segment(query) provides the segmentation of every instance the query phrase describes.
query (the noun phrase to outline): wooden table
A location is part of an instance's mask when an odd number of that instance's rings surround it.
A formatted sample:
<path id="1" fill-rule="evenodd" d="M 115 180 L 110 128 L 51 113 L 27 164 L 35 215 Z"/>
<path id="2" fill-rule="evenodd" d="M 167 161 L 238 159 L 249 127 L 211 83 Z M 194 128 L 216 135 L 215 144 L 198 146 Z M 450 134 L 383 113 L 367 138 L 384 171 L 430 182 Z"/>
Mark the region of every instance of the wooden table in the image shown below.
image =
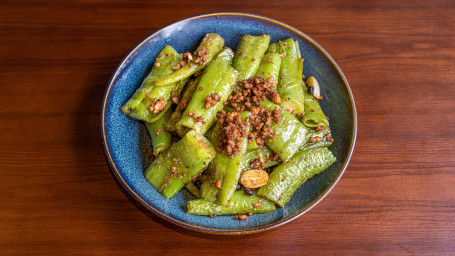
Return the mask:
<path id="1" fill-rule="evenodd" d="M 196 255 L 373 254 L 447 255 L 455 252 L 455 1 L 440 1 L 298 1 L 231 1 L 225 4 L 200 1 L 100 1 L 1 1 L 0 9 L 0 255 Z M 166 222 L 147 212 L 126 195 L 114 179 L 105 160 L 100 133 L 100 113 L 102 97 L 111 75 L 124 56 L 143 38 L 165 25 L 188 16 L 215 11 L 237 11 L 255 13 L 282 21 L 303 31 L 322 45 L 338 63 L 350 82 L 358 110 L 358 139 L 351 162 L 341 181 L 324 200 L 308 213 L 291 223 L 270 231 L 247 236 L 214 236 L 190 231 Z"/>

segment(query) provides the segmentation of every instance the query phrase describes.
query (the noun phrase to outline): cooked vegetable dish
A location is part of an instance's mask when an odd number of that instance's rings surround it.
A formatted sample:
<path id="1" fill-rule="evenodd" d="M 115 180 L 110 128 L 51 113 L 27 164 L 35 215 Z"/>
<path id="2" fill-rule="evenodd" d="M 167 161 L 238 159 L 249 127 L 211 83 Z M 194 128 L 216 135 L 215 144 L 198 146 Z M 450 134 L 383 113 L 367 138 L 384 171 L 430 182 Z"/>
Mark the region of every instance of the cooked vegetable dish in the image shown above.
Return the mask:
<path id="1" fill-rule="evenodd" d="M 276 206 L 284 207 L 296 191 L 304 182 L 325 170 L 337 160 L 328 148 L 333 142 L 328 120 L 318 103 L 322 99 L 320 85 L 314 77 L 310 77 L 303 82 L 303 63 L 298 42 L 291 38 L 270 44 L 270 35 L 245 35 L 240 38 L 236 52 L 224 46 L 224 39 L 219 35 L 211 33 L 205 35 L 194 52 L 178 53 L 168 44 L 157 56 L 150 72 L 141 85 L 121 108 L 122 112 L 132 118 L 143 121 L 151 137 L 153 152 L 149 166 L 144 172 L 144 177 L 164 197 L 170 199 L 185 187 L 196 199 L 188 201 L 187 210 L 189 214 L 211 216 L 231 214 L 237 219 L 245 220 L 253 214 L 267 213 L 276 210 Z"/>

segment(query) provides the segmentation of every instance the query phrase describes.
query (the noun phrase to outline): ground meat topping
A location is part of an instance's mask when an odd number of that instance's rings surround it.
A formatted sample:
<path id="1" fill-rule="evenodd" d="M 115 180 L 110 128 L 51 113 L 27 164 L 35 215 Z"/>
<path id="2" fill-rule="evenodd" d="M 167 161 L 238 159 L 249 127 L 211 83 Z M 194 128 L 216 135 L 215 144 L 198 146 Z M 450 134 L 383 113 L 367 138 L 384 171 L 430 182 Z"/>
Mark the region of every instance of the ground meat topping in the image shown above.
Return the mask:
<path id="1" fill-rule="evenodd" d="M 244 105 L 249 109 L 253 105 L 260 106 L 260 102 L 265 100 L 267 97 L 275 103 L 277 104 L 281 103 L 281 98 L 276 89 L 275 89 L 277 82 L 275 78 L 271 77 L 266 80 L 261 77 L 252 77 L 252 78 L 239 82 L 239 86 L 245 88 L 242 90 L 236 90 L 229 96 L 228 101 L 231 106 L 235 108 L 240 103 L 249 103 Z"/>
<path id="2" fill-rule="evenodd" d="M 320 137 L 311 137 L 310 140 L 312 142 L 318 142 L 322 141 L 322 138 Z"/>
<path id="3" fill-rule="evenodd" d="M 162 97 L 157 100 L 154 98 L 152 98 L 150 99 L 152 103 L 151 104 L 150 108 L 149 108 L 152 113 L 158 113 L 164 110 L 166 106 L 166 103 L 164 97 Z"/>
<path id="4" fill-rule="evenodd" d="M 222 151 L 225 150 L 229 156 L 236 155 L 240 152 L 241 142 L 247 134 L 248 125 L 246 121 L 242 121 L 241 118 L 240 112 L 235 111 L 227 114 L 225 110 L 221 110 L 221 111 L 217 113 L 217 117 L 220 124 L 219 145 L 218 151 Z"/>
<path id="5" fill-rule="evenodd" d="M 171 176 L 173 176 L 177 174 L 177 172 L 178 172 L 176 167 L 174 165 L 171 169 Z"/>
<path id="6" fill-rule="evenodd" d="M 208 55 L 210 53 L 206 50 L 208 49 L 203 49 L 191 54 L 190 52 L 186 52 L 182 54 L 182 59 L 177 65 L 172 68 L 174 71 L 178 70 L 182 67 L 187 63 L 190 63 L 191 66 L 193 62 L 194 63 L 197 64 L 202 65 L 207 61 L 207 57 L 204 55 Z M 196 56 L 196 59 L 193 60 L 193 55 L 195 56 Z"/>
<path id="7" fill-rule="evenodd" d="M 262 166 L 261 165 L 258 159 L 253 159 L 250 163 L 250 168 L 254 169 L 258 169 Z"/>
<path id="8" fill-rule="evenodd" d="M 320 132 L 324 130 L 326 128 L 322 126 L 318 126 L 316 129 L 317 132 Z"/>
<path id="9" fill-rule="evenodd" d="M 220 96 L 216 93 L 213 93 L 211 94 L 205 98 L 205 108 L 208 109 L 216 105 L 220 100 Z"/>
<path id="10" fill-rule="evenodd" d="M 195 60 L 194 59 L 194 63 L 201 65 L 202 65 L 207 61 L 207 57 L 204 55 L 208 55 L 210 53 L 206 50 L 208 49 L 202 49 L 193 53 L 195 54 L 193 55 L 197 56 Z"/>
<path id="11" fill-rule="evenodd" d="M 227 114 L 224 110 L 218 113 L 217 117 L 222 128 L 220 134 L 220 148 L 218 151 L 226 150 L 230 154 L 237 154 L 240 147 L 240 141 L 245 137 L 231 134 L 239 133 L 238 128 L 232 129 L 230 122 L 226 125 L 226 117 L 230 115 L 236 115 L 239 123 L 240 121 L 240 113 L 246 109 L 252 113 L 247 120 L 251 125 L 251 131 L 248 135 L 248 142 L 250 143 L 254 141 L 262 148 L 264 141 L 267 137 L 275 137 L 275 133 L 270 128 L 272 121 L 279 123 L 281 122 L 280 113 L 280 109 L 276 108 L 272 111 L 263 108 L 260 103 L 268 98 L 276 104 L 281 103 L 281 98 L 276 89 L 277 80 L 271 77 L 267 80 L 261 77 L 253 77 L 243 81 L 238 84 L 241 89 L 234 91 L 223 104 L 228 105 L 234 108 L 234 112 Z M 211 99 L 206 99 L 206 108 L 211 108 L 208 103 Z M 225 135 L 226 132 L 230 134 Z M 242 134 L 246 132 L 244 130 Z"/>
<path id="12" fill-rule="evenodd" d="M 271 100 L 276 104 L 280 104 L 281 102 L 281 96 L 277 93 L 273 94 L 272 93 Z"/>
<path id="13" fill-rule="evenodd" d="M 216 188 L 221 189 L 222 188 L 221 185 L 221 180 L 216 180 L 215 183 Z"/>
<path id="14" fill-rule="evenodd" d="M 247 220 L 248 219 L 248 215 L 244 214 L 240 215 L 235 215 L 235 219 L 240 220 Z"/>
<path id="15" fill-rule="evenodd" d="M 176 97 L 172 97 L 172 99 L 171 99 L 174 104 L 179 104 L 179 97 L 175 96 Z"/>
<path id="16" fill-rule="evenodd" d="M 274 153 L 270 159 L 271 161 L 275 161 L 280 160 L 279 155 L 275 153 Z"/>
<path id="17" fill-rule="evenodd" d="M 175 71 L 176 71 L 180 69 L 181 68 L 181 64 L 177 64 L 177 65 L 171 68 Z"/>
<path id="18" fill-rule="evenodd" d="M 193 112 L 188 112 L 188 114 L 191 118 L 192 116 L 195 122 L 201 122 L 202 124 L 206 124 L 205 120 L 204 122 L 204 117 L 195 115 Z"/>
<path id="19" fill-rule="evenodd" d="M 186 62 L 191 62 L 193 60 L 192 55 L 190 52 L 186 52 L 182 54 L 183 61 Z"/>

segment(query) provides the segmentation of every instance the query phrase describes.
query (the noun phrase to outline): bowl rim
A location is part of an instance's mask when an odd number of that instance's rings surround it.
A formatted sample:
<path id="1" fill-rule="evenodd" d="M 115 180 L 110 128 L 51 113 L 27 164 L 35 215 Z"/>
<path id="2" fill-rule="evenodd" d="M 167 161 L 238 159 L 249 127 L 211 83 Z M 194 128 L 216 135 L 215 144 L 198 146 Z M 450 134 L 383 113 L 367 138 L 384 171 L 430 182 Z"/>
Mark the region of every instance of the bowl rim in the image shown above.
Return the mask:
<path id="1" fill-rule="evenodd" d="M 357 131 L 357 114 L 353 95 L 348 82 L 345 76 L 336 62 L 321 46 L 306 34 L 291 26 L 277 20 L 263 16 L 255 14 L 239 12 L 216 12 L 197 15 L 185 18 L 169 24 L 152 33 L 135 46 L 122 60 L 111 77 L 107 88 L 104 93 L 101 114 L 101 130 L 104 149 L 110 168 L 125 190 L 143 206 L 161 218 L 171 222 L 179 226 L 203 233 L 225 235 L 236 235 L 256 233 L 272 229 L 290 222 L 301 216 L 310 210 L 326 197 L 331 191 L 343 175 L 349 163 L 355 146 Z M 316 199 L 311 202 L 309 206 L 293 215 L 269 224 L 248 229 L 226 230 L 197 226 L 174 218 L 160 211 L 146 201 L 134 191 L 124 179 L 117 167 L 113 159 L 106 137 L 105 117 L 106 113 L 107 103 L 113 84 L 119 73 L 127 63 L 127 61 L 141 46 L 162 31 L 175 24 L 187 21 L 216 16 L 231 16 L 246 17 L 268 22 L 272 23 L 291 31 L 304 38 L 318 49 L 331 63 L 341 77 L 348 92 L 351 102 L 353 121 L 352 140 L 347 157 L 342 165 L 343 167 L 334 182 Z"/>

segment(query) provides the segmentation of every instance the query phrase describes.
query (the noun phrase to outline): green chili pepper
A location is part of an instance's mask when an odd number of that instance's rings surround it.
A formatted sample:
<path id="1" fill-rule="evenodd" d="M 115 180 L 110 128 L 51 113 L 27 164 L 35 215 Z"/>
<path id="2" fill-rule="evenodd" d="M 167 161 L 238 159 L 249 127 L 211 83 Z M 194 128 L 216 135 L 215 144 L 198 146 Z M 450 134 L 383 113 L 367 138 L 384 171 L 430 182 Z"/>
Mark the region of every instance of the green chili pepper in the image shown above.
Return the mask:
<path id="1" fill-rule="evenodd" d="M 243 191 L 235 191 L 227 207 L 215 204 L 215 203 L 202 199 L 199 199 L 188 201 L 187 208 L 189 214 L 198 215 L 214 215 L 235 214 L 258 213 L 265 213 L 273 211 L 277 208 L 273 203 L 266 199 L 253 195 L 249 196 L 245 195 Z M 260 206 L 256 207 L 255 206 L 259 205 L 260 202 Z"/>
<path id="2" fill-rule="evenodd" d="M 221 188 L 218 195 L 216 202 L 217 204 L 226 206 L 231 198 L 233 194 L 236 189 L 242 170 L 242 164 L 246 151 L 248 139 L 246 135 L 241 142 L 241 146 L 237 155 L 228 156 L 226 152 L 218 153 L 210 164 L 208 169 L 215 173 L 216 179 L 219 179 L 221 182 Z M 250 112 L 242 112 L 242 120 L 245 121 L 246 117 L 250 115 Z M 248 130 L 249 128 L 249 122 L 248 124 Z"/>
<path id="3" fill-rule="evenodd" d="M 329 126 L 329 123 L 327 118 L 324 114 L 317 99 L 312 95 L 308 93 L 307 88 L 304 84 L 302 84 L 304 96 L 305 98 L 305 114 L 301 120 L 303 124 L 309 127 L 316 127 L 321 126 L 325 127 Z"/>
<path id="4" fill-rule="evenodd" d="M 157 156 L 162 152 L 167 149 L 170 145 L 172 136 L 171 135 L 165 128 L 165 126 L 169 118 L 170 118 L 171 112 L 169 109 L 162 117 L 155 122 L 153 123 L 147 123 L 146 121 L 145 125 L 150 135 L 152 140 L 153 152 L 154 155 Z"/>
<path id="5" fill-rule="evenodd" d="M 280 116 L 281 122 L 279 123 L 273 121 L 271 126 L 271 130 L 276 134 L 274 138 L 269 137 L 265 139 L 265 144 L 276 153 L 277 153 L 282 161 L 286 161 L 299 151 L 299 150 L 305 143 L 305 136 L 308 130 L 300 121 L 291 114 L 272 102 L 267 100 L 261 102 L 262 107 L 266 108 L 267 110 L 272 111 L 277 107 L 280 111 Z"/>
<path id="6" fill-rule="evenodd" d="M 256 72 L 261 62 L 262 57 L 266 51 L 270 41 L 270 36 L 266 35 L 259 36 L 245 35 L 240 38 L 235 57 L 233 65 L 234 68 L 239 71 L 239 75 L 238 80 L 241 81 L 245 80 L 253 76 Z"/>
<path id="7" fill-rule="evenodd" d="M 298 67 L 300 68 L 298 70 L 300 77 L 301 75 L 301 79 L 303 79 L 303 59 L 301 59 L 301 52 L 300 50 L 299 43 L 296 39 L 295 43 L 295 47 L 297 48 L 299 60 L 298 64 L 299 63 Z"/>
<path id="8" fill-rule="evenodd" d="M 201 198 L 211 202 L 215 202 L 218 194 L 219 190 L 210 180 L 212 178 L 209 178 L 204 181 L 203 182 L 200 189 Z"/>
<path id="9" fill-rule="evenodd" d="M 204 69 L 211 60 L 220 52 L 224 45 L 224 39 L 218 35 L 213 33 L 209 33 L 204 36 L 201 43 L 195 51 L 203 50 L 207 50 L 208 54 L 204 56 L 208 59 L 201 65 L 199 65 L 192 62 L 187 63 L 182 67 L 176 71 L 163 77 L 158 78 L 155 83 L 155 86 L 162 86 L 174 83 L 181 80 L 185 79 L 189 77 L 198 71 Z M 196 56 L 193 57 L 196 58 Z"/>
<path id="10" fill-rule="evenodd" d="M 251 168 L 250 164 L 253 160 L 258 159 L 261 157 L 263 158 L 264 162 L 259 169 L 265 169 L 274 166 L 278 165 L 281 161 L 279 159 L 275 160 L 272 160 L 272 156 L 275 154 L 271 149 L 264 145 L 264 146 L 258 149 L 251 151 L 247 151 L 243 160 L 242 165 L 242 170 L 244 171 L 252 169 L 258 169 L 256 168 Z"/>
<path id="11" fill-rule="evenodd" d="M 211 127 L 215 120 L 216 114 L 219 111 L 224 107 L 223 102 L 227 100 L 233 89 L 233 86 L 239 73 L 230 65 L 232 63 L 233 53 L 229 48 L 225 48 L 220 53 L 208 66 L 202 75 L 201 80 L 200 80 L 191 100 L 185 110 L 181 119 L 177 124 L 178 125 L 184 126 L 203 134 Z M 220 100 L 213 106 L 206 108 L 206 97 L 215 93 L 219 96 Z M 197 120 L 198 117 L 202 117 L 204 120 Z"/>
<path id="12" fill-rule="evenodd" d="M 268 79 L 273 76 L 278 83 L 280 69 L 281 65 L 281 58 L 278 52 L 278 43 L 270 44 L 265 54 L 262 59 L 258 69 L 255 76 L 265 78 L 263 79 Z M 252 140 L 251 142 L 248 142 L 247 151 L 251 151 L 260 148 L 256 141 Z"/>
<path id="13" fill-rule="evenodd" d="M 304 145 L 302 146 L 301 150 L 303 150 L 320 147 L 329 147 L 333 144 L 333 140 L 330 129 L 327 125 L 322 131 L 317 131 L 316 128 L 311 128 L 307 134 L 306 135 L 306 141 Z M 312 138 L 317 140 L 312 142 Z"/>
<path id="14" fill-rule="evenodd" d="M 275 43 L 270 44 L 266 52 L 267 53 L 276 53 L 281 54 L 282 52 L 281 48 L 280 47 L 279 42 L 275 42 Z"/>
<path id="15" fill-rule="evenodd" d="M 278 82 L 280 68 L 281 66 L 281 58 L 279 53 L 273 52 L 267 52 L 263 57 L 260 64 L 255 76 L 264 78 L 266 80 L 272 77 Z"/>
<path id="16" fill-rule="evenodd" d="M 184 108 L 183 104 L 188 104 L 189 100 L 191 100 L 191 98 L 195 90 L 196 89 L 200 79 L 200 75 L 197 79 L 194 79 L 189 82 L 188 83 L 184 92 L 180 98 L 180 101 L 175 110 L 170 117 L 169 120 L 166 125 L 166 129 L 169 131 L 178 131 L 177 122 L 181 119 L 183 112 Z"/>
<path id="17" fill-rule="evenodd" d="M 202 135 L 194 131 L 189 131 L 182 139 L 176 143 L 168 150 L 161 153 L 145 171 L 144 176 L 165 198 L 171 198 L 181 190 L 184 186 L 187 183 L 200 174 L 201 172 L 215 156 L 216 152 L 210 142 Z"/>
<path id="18" fill-rule="evenodd" d="M 274 202 L 281 207 L 284 207 L 298 188 L 307 180 L 320 173 L 326 169 L 337 160 L 335 157 L 327 148 L 315 148 L 317 149 L 312 149 L 301 151 L 291 158 L 290 161 L 284 163 L 275 168 L 273 172 L 269 175 L 269 179 L 268 183 L 260 188 L 257 192 L 259 196 L 266 198 Z"/>
<path id="19" fill-rule="evenodd" d="M 281 52 L 283 55 L 281 62 L 280 72 L 277 90 L 281 97 L 282 101 L 280 105 L 282 107 L 289 112 L 299 117 L 301 116 L 304 110 L 304 102 L 303 91 L 301 85 L 302 79 L 300 55 L 300 51 L 298 45 L 299 43 L 290 38 L 283 41 L 279 41 L 279 43 L 270 47 L 270 51 Z"/>
<path id="20" fill-rule="evenodd" d="M 186 79 L 177 83 L 164 86 L 154 86 L 150 92 L 143 100 L 133 111 L 133 114 L 137 116 L 141 120 L 152 123 L 161 118 L 164 114 L 172 105 L 171 98 L 177 95 L 179 95 L 182 89 L 188 80 Z M 164 100 L 166 105 L 164 110 L 157 113 L 150 112 L 150 107 L 153 103 L 153 101 L 157 101 L 161 98 L 165 99 Z"/>
<path id="21" fill-rule="evenodd" d="M 219 131 L 220 133 L 219 126 L 219 122 L 215 122 L 215 123 L 209 130 L 205 135 L 215 148 L 217 148 L 219 145 Z"/>
<path id="22" fill-rule="evenodd" d="M 252 142 L 248 141 L 247 147 L 247 151 L 250 151 L 260 148 L 256 141 L 254 140 L 250 141 Z"/>
<path id="23" fill-rule="evenodd" d="M 242 170 L 242 163 L 246 150 L 248 137 L 246 135 L 241 144 L 240 152 L 236 155 L 228 156 L 226 152 L 218 153 L 208 167 L 208 177 L 201 187 L 202 198 L 209 200 L 212 197 L 207 197 L 207 195 L 215 194 L 217 204 L 222 205 L 227 205 L 235 190 Z M 217 122 L 207 133 L 207 137 L 215 147 L 218 147 L 219 135 L 219 123 Z M 216 182 L 218 179 L 221 185 L 221 189 L 214 188 L 217 190 L 214 194 L 211 188 L 212 183 Z M 246 111 L 241 113 L 241 117 L 244 122 L 251 113 Z M 210 192 L 203 191 L 207 188 Z"/>
<path id="24" fill-rule="evenodd" d="M 185 187 L 191 194 L 197 198 L 201 198 L 200 191 L 193 183 L 193 182 L 189 181 L 191 182 L 188 182 L 185 186 Z"/>
<path id="25" fill-rule="evenodd" d="M 181 55 L 178 55 L 172 47 L 166 46 L 156 59 L 154 66 L 150 74 L 144 81 L 142 85 L 125 105 L 121 107 L 121 111 L 133 118 L 147 122 L 152 123 L 161 118 L 171 105 L 170 100 L 171 97 L 179 95 L 187 80 L 187 79 L 161 87 L 154 86 L 155 80 L 159 77 L 173 71 L 171 66 L 177 63 L 181 60 Z M 166 104 L 165 108 L 157 113 L 150 112 L 150 106 L 162 98 Z M 155 65 L 159 62 L 159 66 Z"/>
<path id="26" fill-rule="evenodd" d="M 158 77 L 167 75 L 173 72 L 172 65 L 177 64 L 181 59 L 181 57 L 171 46 L 167 45 L 163 49 L 158 55 L 152 67 L 151 71 L 142 83 L 142 85 L 138 88 L 130 99 L 121 107 L 121 111 L 128 115 L 132 112 L 132 111 L 144 98 L 150 91 L 153 87 L 155 82 L 158 78 Z"/>

